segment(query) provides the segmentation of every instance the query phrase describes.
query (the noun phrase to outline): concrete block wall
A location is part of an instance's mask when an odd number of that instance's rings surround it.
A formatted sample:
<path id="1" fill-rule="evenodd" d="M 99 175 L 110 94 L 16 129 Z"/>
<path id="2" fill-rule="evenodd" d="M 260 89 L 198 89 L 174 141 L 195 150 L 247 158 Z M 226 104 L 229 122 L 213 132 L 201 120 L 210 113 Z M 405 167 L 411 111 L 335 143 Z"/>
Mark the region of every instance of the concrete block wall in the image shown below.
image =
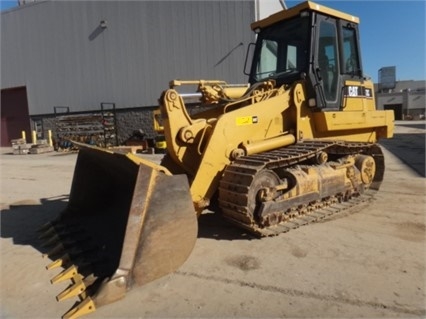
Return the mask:
<path id="1" fill-rule="evenodd" d="M 132 109 L 128 110 L 122 110 L 116 111 L 116 120 L 118 139 L 119 144 L 123 144 L 128 138 L 132 136 L 134 131 L 140 130 L 144 130 L 146 138 L 153 138 L 156 136 L 156 132 L 154 131 L 153 116 L 153 111 L 156 107 L 149 108 L 145 107 L 145 108 Z"/>
<path id="2" fill-rule="evenodd" d="M 119 145 L 124 143 L 128 138 L 132 136 L 134 131 L 141 129 L 145 132 L 147 138 L 154 138 L 156 135 L 153 124 L 153 111 L 156 107 L 143 107 L 139 108 L 136 108 L 120 110 L 116 111 L 115 117 L 116 119 L 116 129 Z M 49 129 L 52 131 L 52 136 L 54 140 L 57 138 L 56 125 L 56 115 L 44 115 L 31 118 L 31 129 L 34 130 L 37 125 L 42 127 L 42 131 L 39 135 L 40 138 L 47 138 Z M 91 113 L 99 113 L 99 111 L 94 111 Z M 74 116 L 77 113 L 73 113 Z"/>
<path id="3" fill-rule="evenodd" d="M 158 106 L 153 107 L 138 107 L 126 109 L 120 109 L 116 110 L 115 115 L 118 145 L 123 145 L 127 139 L 133 135 L 134 131 L 143 130 L 147 139 L 152 139 L 158 134 L 154 131 L 153 112 Z M 42 127 L 42 131 L 39 135 L 39 138 L 47 138 L 49 129 L 52 131 L 53 140 L 57 139 L 56 124 L 56 116 L 53 114 L 45 115 L 31 118 L 31 125 L 32 131 L 37 125 Z M 187 110 L 190 115 L 206 110 L 207 107 L 195 107 L 195 105 L 187 105 Z M 99 113 L 99 111 L 97 110 L 89 113 Z M 79 113 L 71 113 L 75 115 Z M 60 114 L 64 116 L 68 114 Z"/>

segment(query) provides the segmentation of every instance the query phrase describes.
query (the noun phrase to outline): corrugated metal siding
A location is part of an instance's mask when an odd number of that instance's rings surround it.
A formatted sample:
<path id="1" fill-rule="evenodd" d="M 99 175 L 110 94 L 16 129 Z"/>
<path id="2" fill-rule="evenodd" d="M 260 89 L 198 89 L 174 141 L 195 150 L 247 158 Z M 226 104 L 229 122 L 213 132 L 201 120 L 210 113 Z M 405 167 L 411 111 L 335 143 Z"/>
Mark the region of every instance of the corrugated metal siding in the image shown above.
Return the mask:
<path id="1" fill-rule="evenodd" d="M 162 90 L 166 89 L 170 79 L 222 79 L 232 83 L 244 83 L 248 79 L 242 74 L 247 45 L 254 39 L 249 26 L 254 18 L 254 3 L 249 1 L 47 1 L 3 13 L 1 17 L 1 87 L 6 88 L 27 85 L 30 115 L 53 113 L 53 106 L 70 106 L 72 111 L 96 110 L 101 102 L 115 102 L 118 108 L 156 105 Z M 107 28 L 103 29 L 98 26 L 101 20 L 107 20 Z"/>

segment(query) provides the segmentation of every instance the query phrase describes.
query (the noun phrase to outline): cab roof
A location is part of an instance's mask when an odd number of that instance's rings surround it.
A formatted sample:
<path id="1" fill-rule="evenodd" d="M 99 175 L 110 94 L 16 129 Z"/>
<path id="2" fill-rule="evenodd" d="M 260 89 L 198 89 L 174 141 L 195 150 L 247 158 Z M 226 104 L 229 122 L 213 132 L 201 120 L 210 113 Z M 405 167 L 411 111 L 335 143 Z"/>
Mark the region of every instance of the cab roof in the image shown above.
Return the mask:
<path id="1" fill-rule="evenodd" d="M 284 20 L 297 16 L 303 11 L 314 11 L 318 12 L 340 19 L 346 20 L 353 23 L 359 24 L 359 18 L 339 11 L 310 1 L 307 1 L 289 9 L 280 11 L 264 19 L 255 22 L 251 24 L 252 31 L 258 28 L 263 28 L 269 26 L 278 22 Z"/>

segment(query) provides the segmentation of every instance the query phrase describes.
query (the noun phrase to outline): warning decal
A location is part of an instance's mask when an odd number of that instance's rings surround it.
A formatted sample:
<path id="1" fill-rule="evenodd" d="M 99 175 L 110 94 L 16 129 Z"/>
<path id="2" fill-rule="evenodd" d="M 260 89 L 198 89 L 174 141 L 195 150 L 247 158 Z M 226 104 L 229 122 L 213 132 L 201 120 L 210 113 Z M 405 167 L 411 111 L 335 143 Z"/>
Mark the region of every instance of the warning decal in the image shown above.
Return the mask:
<path id="1" fill-rule="evenodd" d="M 254 124 L 258 123 L 258 117 L 256 116 L 247 116 L 243 117 L 237 117 L 236 120 L 236 124 L 237 126 L 248 125 Z"/>

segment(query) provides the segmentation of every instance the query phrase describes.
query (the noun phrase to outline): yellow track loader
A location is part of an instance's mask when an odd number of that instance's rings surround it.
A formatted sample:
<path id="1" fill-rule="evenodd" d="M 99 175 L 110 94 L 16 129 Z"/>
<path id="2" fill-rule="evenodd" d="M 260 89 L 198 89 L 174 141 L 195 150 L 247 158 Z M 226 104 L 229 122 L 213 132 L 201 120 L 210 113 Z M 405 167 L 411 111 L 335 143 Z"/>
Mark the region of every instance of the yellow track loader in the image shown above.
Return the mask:
<path id="1" fill-rule="evenodd" d="M 163 129 L 168 149 L 160 166 L 130 154 L 126 155 L 91 147 L 82 147 L 78 156 L 68 206 L 58 219 L 43 227 L 41 236 L 51 248 L 49 269 L 59 267 L 65 269 L 52 279 L 53 283 L 64 280 L 72 282 L 56 299 L 75 297 L 80 301 L 63 317 L 75 318 L 124 297 L 126 291 L 172 272 L 182 265 L 190 254 L 197 237 L 197 218 L 214 200 L 225 218 L 258 237 L 280 234 L 298 226 L 320 219 L 343 206 L 354 205 L 379 189 L 384 173 L 384 158 L 376 140 L 393 137 L 393 111 L 375 110 L 373 82 L 363 74 L 360 52 L 358 18 L 311 2 L 306 2 L 251 24 L 251 28 L 257 35 L 255 44 L 248 46 L 248 56 L 252 63 L 248 73 L 249 85 L 230 85 L 222 81 L 172 81 L 169 88 L 161 94 L 159 110 Z M 189 112 L 186 100 L 187 94 L 178 93 L 182 86 L 194 86 L 200 101 L 199 112 Z"/>

